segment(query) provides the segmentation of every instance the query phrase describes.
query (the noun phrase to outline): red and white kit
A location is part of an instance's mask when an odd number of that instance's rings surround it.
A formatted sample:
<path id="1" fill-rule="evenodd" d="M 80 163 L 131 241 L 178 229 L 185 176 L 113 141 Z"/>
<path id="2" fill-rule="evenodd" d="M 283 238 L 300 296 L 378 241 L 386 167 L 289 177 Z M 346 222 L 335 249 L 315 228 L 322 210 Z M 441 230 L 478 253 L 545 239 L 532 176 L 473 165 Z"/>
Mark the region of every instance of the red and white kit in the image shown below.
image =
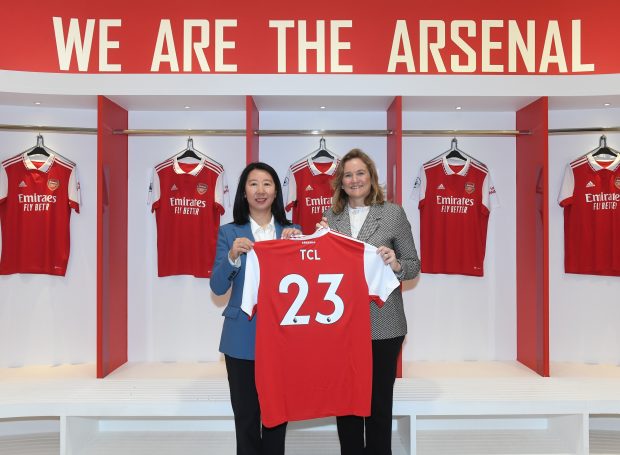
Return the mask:
<path id="1" fill-rule="evenodd" d="M 595 157 L 590 153 L 573 161 L 567 165 L 558 201 L 564 210 L 565 272 L 571 273 L 620 276 L 620 238 L 618 234 L 620 227 L 620 156 Z"/>
<path id="2" fill-rule="evenodd" d="M 333 193 L 331 182 L 339 162 L 338 158 L 324 162 L 312 159 L 312 153 L 290 166 L 283 185 L 287 190 L 285 205 L 287 211 L 293 210 L 292 217 L 293 222 L 300 225 L 303 233 L 313 233 L 316 229 L 316 224 L 320 221 L 325 210 L 331 207 L 331 200 Z"/>
<path id="3" fill-rule="evenodd" d="M 188 163 L 180 162 L 174 157 L 167 160 L 155 167 L 150 188 L 150 200 L 156 216 L 157 230 L 158 276 L 183 275 L 193 275 L 197 277 L 210 277 L 215 254 L 220 217 L 228 204 L 228 188 L 223 167 L 218 163 L 205 156 L 201 161 Z"/>
<path id="4" fill-rule="evenodd" d="M 465 161 L 454 158 L 446 158 L 448 152 L 422 165 L 415 187 L 419 190 L 413 196 L 419 196 L 421 259 L 421 272 L 429 273 L 458 274 L 476 276 L 483 276 L 484 272 L 483 266 L 485 254 L 488 219 L 491 209 L 498 205 L 495 189 L 486 165 L 464 154 Z"/>
<path id="5" fill-rule="evenodd" d="M 315 234 L 292 239 L 257 242 L 247 256 L 244 287 L 241 308 L 250 316 L 257 310 L 256 363 L 256 381 L 263 422 L 268 428 L 284 422 L 331 416 L 350 415 L 367 416 L 370 412 L 372 373 L 372 356 L 369 301 L 374 300 L 381 304 L 399 284 L 391 268 L 383 263 L 375 247 L 327 229 L 320 229 Z"/>
<path id="6" fill-rule="evenodd" d="M 65 276 L 70 251 L 70 224 L 71 208 L 79 213 L 80 201 L 80 192 L 76 164 L 55 154 L 50 154 L 44 161 L 32 160 L 26 152 L 5 160 L 0 167 L 0 222 L 2 230 L 2 249 L 0 259 L 0 274 L 29 273 Z"/>

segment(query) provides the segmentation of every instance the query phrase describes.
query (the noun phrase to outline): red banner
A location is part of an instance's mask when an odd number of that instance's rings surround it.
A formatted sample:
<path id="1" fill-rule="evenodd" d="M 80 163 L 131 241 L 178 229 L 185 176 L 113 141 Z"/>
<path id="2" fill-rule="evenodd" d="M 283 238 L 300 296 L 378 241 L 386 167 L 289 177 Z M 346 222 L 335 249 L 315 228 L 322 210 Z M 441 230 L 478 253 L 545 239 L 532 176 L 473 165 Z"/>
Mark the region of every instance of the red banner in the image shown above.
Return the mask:
<path id="1" fill-rule="evenodd" d="M 381 2 L 337 1 L 316 0 L 305 3 L 276 0 L 257 2 L 209 2 L 194 0 L 170 3 L 120 1 L 90 2 L 71 0 L 44 2 L 29 0 L 5 6 L 0 22 L 0 70 L 64 73 L 140 73 L 335 74 L 592 74 L 620 73 L 620 60 L 615 30 L 620 18 L 620 1 L 600 0 L 594 2 L 549 0 L 522 0 L 518 2 L 444 0 L 439 2 L 408 0 L 388 0 Z"/>

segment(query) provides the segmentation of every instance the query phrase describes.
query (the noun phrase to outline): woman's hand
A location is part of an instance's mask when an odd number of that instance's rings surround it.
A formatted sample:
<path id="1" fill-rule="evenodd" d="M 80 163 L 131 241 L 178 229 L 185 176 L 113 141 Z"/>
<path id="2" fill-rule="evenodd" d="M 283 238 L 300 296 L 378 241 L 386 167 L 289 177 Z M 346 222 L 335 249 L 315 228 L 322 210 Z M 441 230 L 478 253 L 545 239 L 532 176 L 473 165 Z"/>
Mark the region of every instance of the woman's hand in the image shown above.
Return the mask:
<path id="1" fill-rule="evenodd" d="M 229 251 L 229 256 L 230 260 L 234 262 L 238 259 L 241 254 L 245 254 L 251 250 L 253 246 L 253 242 L 249 239 L 245 237 L 239 237 L 234 240 L 231 248 Z"/>
<path id="2" fill-rule="evenodd" d="M 399 273 L 402 269 L 400 262 L 396 259 L 396 255 L 394 251 L 390 248 L 386 246 L 381 246 L 377 248 L 377 254 L 379 254 L 383 260 L 385 264 L 389 265 L 394 272 Z"/>
<path id="3" fill-rule="evenodd" d="M 284 228 L 281 235 L 281 239 L 288 239 L 292 237 L 293 236 L 299 235 L 303 235 L 301 230 L 294 228 Z"/>
<path id="4" fill-rule="evenodd" d="M 320 222 L 316 224 L 316 228 L 317 230 L 321 228 L 329 228 L 328 221 L 327 223 L 327 218 L 323 217 Z"/>

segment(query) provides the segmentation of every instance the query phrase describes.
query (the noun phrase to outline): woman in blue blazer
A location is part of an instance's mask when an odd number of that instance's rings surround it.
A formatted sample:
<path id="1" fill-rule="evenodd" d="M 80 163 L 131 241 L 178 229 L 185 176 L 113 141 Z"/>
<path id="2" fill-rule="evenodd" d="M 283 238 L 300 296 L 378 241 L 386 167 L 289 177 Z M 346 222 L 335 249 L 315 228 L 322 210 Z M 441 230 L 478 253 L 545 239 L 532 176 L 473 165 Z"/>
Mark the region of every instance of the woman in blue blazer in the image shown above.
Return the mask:
<path id="1" fill-rule="evenodd" d="M 288 238 L 292 235 L 301 234 L 300 228 L 286 219 L 281 186 L 277 174 L 273 168 L 265 163 L 257 162 L 248 165 L 241 174 L 235 197 L 233 212 L 234 221 L 219 228 L 216 257 L 210 282 L 211 290 L 217 295 L 223 295 L 232 285 L 232 291 L 228 304 L 223 313 L 224 321 L 219 350 L 224 353 L 236 430 L 237 455 L 275 455 L 284 454 L 286 423 L 273 428 L 262 427 L 261 435 L 260 410 L 254 376 L 256 317 L 249 320 L 240 308 L 245 274 L 246 253 L 251 250 L 255 241 Z"/>

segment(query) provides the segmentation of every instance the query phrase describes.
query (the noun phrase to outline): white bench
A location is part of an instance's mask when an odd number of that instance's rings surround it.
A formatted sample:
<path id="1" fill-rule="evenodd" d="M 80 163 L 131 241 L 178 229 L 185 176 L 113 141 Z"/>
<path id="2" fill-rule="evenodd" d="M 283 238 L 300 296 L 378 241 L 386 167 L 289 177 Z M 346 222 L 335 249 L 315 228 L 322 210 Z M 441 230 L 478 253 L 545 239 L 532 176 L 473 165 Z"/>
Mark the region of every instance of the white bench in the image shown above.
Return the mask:
<path id="1" fill-rule="evenodd" d="M 208 373 L 218 377 L 190 376 L 174 365 L 141 367 L 146 373 L 133 376 L 131 366 L 103 380 L 86 377 L 29 378 L 5 376 L 0 383 L 0 454 L 29 454 L 93 455 L 98 454 L 132 455 L 149 454 L 234 454 L 234 429 L 226 379 L 220 370 Z M 393 454 L 443 455 L 458 454 L 559 454 L 620 453 L 620 377 L 564 377 L 544 378 L 529 373 L 501 377 L 423 377 L 398 379 L 395 388 Z M 333 419 L 291 423 L 287 437 L 287 451 L 292 454 L 338 454 L 339 450 Z M 154 374 L 153 368 L 162 373 L 151 378 L 138 376 Z"/>

